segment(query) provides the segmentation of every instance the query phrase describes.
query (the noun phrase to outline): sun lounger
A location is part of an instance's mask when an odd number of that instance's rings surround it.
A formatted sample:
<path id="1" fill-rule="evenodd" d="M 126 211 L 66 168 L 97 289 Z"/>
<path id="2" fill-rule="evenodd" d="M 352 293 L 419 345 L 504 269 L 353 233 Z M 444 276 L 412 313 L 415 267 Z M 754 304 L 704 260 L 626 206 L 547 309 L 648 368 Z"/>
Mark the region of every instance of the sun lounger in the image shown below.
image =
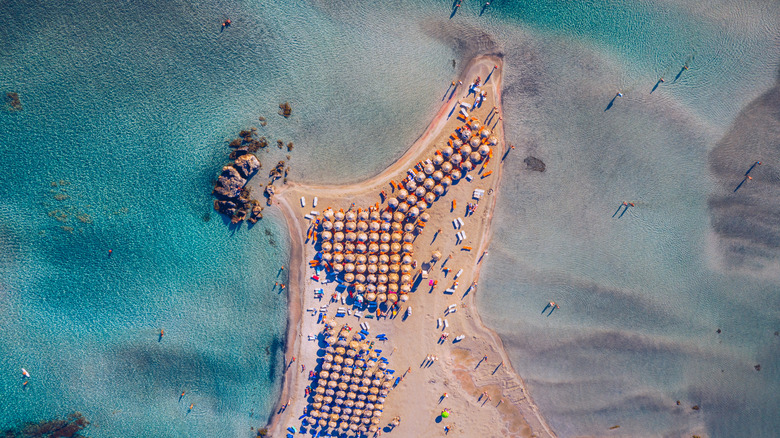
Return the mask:
<path id="1" fill-rule="evenodd" d="M 444 329 L 447 329 L 448 327 L 448 320 L 446 319 L 444 319 Z"/>
<path id="2" fill-rule="evenodd" d="M 455 293 L 455 289 L 449 288 L 444 291 L 444 293 L 449 294 L 453 294 Z"/>
<path id="3" fill-rule="evenodd" d="M 454 279 L 458 279 L 461 274 L 462 276 L 463 270 L 464 269 L 461 269 L 455 274 Z"/>
<path id="4" fill-rule="evenodd" d="M 437 320 L 437 328 L 440 328 L 442 324 L 442 320 L 443 319 L 439 318 Z"/>
<path id="5" fill-rule="evenodd" d="M 305 197 L 301 197 L 300 199 L 301 205 L 301 207 L 305 207 L 306 205 Z"/>
<path id="6" fill-rule="evenodd" d="M 465 335 L 460 335 L 456 337 L 453 342 L 458 342 L 464 339 L 465 337 Z"/>
<path id="7" fill-rule="evenodd" d="M 469 116 L 468 112 L 464 109 L 462 108 L 460 109 L 460 113 L 464 118 L 468 118 Z"/>
<path id="8" fill-rule="evenodd" d="M 318 197 L 314 197 L 313 199 L 313 203 L 312 206 L 315 207 L 317 206 L 318 201 Z"/>
<path id="9" fill-rule="evenodd" d="M 308 220 L 312 220 L 314 218 L 310 215 L 308 214 L 303 217 Z"/>
<path id="10" fill-rule="evenodd" d="M 456 217 L 456 222 L 457 220 L 459 224 L 459 228 L 463 226 L 464 226 L 464 222 L 462 218 L 458 217 L 457 219 Z"/>
<path id="11" fill-rule="evenodd" d="M 316 217 L 317 216 L 319 215 L 319 211 L 313 210 L 309 212 L 309 214 Z"/>
<path id="12" fill-rule="evenodd" d="M 460 225 L 457 219 L 457 218 L 452 221 L 454 229 L 458 229 Z"/>
<path id="13" fill-rule="evenodd" d="M 473 177 L 471 174 L 467 174 L 465 177 L 466 180 L 470 182 L 472 181 Z"/>

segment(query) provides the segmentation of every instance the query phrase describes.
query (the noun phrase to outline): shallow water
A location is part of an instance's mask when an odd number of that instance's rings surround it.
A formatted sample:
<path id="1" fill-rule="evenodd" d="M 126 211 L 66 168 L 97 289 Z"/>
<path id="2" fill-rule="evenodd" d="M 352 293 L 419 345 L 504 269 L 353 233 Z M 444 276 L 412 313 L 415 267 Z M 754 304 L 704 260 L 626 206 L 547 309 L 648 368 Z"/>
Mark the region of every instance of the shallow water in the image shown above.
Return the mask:
<path id="1" fill-rule="evenodd" d="M 479 4 L 466 3 L 451 20 L 448 2 L 275 2 L 125 3 L 108 6 L 86 1 L 52 5 L 18 1 L 4 4 L 0 29 L 1 91 L 19 91 L 25 110 L 0 113 L 4 171 L 0 177 L 0 389 L 4 396 L 0 429 L 80 410 L 94 423 L 89 436 L 244 436 L 267 419 L 278 392 L 285 299 L 270 289 L 287 254 L 287 239 L 279 217 L 270 211 L 257 227 L 231 230 L 211 210 L 210 183 L 227 158 L 223 141 L 265 116 L 270 121 L 260 134 L 296 143 L 291 157 L 292 179 L 345 183 L 373 175 L 402 154 L 423 130 L 464 58 L 485 51 L 505 54 L 504 111 L 508 141 L 519 146 L 506 160 L 494 238 L 480 286 L 479 304 L 487 323 L 496 328 L 543 414 L 560 436 L 602 435 L 615 423 L 622 427 L 609 435 L 640 436 L 765 436 L 777 427 L 777 389 L 778 278 L 764 271 L 730 270 L 721 255 L 725 245 L 710 231 L 708 201 L 721 183 L 710 174 L 709 155 L 744 107 L 774 84 L 778 65 L 778 14 L 771 2 L 496 2 L 480 17 Z M 545 174 L 525 172 L 522 160 L 528 152 L 546 161 Z M 638 203 L 620 219 L 610 217 L 622 199 Z M 287 153 L 273 149 L 260 155 L 266 169 Z M 538 313 L 551 298 L 563 307 L 547 319 Z M 294 106 L 290 120 L 275 114 L 283 100 Z M 18 371 L 23 365 L 34 375 L 25 391 Z M 234 25 L 219 33 L 219 23 L 229 16 Z M 733 160 L 749 164 L 757 158 L 735 155 Z M 604 111 L 618 89 L 625 95 Z M 162 342 L 156 342 L 159 326 L 167 332 Z M 674 80 L 685 61 L 691 68 Z M 667 81 L 649 93 L 661 75 Z"/>

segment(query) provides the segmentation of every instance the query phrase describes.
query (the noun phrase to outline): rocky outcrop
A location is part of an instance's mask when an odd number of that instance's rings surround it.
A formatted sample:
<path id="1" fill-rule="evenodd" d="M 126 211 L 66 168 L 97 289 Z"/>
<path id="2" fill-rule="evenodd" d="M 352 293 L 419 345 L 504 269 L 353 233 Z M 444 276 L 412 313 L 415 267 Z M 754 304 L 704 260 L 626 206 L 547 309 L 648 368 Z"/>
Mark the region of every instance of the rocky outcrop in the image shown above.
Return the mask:
<path id="1" fill-rule="evenodd" d="M 532 156 L 528 156 L 528 157 L 524 159 L 524 162 L 530 170 L 541 172 L 545 171 L 546 167 L 545 163 L 541 160 L 537 158 Z"/>
<path id="2" fill-rule="evenodd" d="M 238 157 L 235 161 L 234 166 L 244 178 L 249 178 L 256 173 L 261 166 L 260 162 L 254 154 L 248 153 Z"/>
<path id="3" fill-rule="evenodd" d="M 254 201 L 255 203 L 252 208 L 248 221 L 253 224 L 263 217 L 262 214 L 263 208 L 258 202 Z"/>
<path id="4" fill-rule="evenodd" d="M 260 150 L 268 147 L 267 138 L 258 136 L 256 127 L 246 130 L 239 131 L 238 138 L 227 141 L 227 145 L 231 148 L 230 157 L 234 162 L 227 166 L 223 167 L 213 190 L 213 195 L 217 198 L 213 204 L 214 210 L 229 217 L 232 224 L 237 224 L 245 220 L 253 224 L 263 217 L 262 213 L 263 208 L 258 200 L 251 198 L 247 183 L 262 167 L 262 163 L 255 154 Z M 285 168 L 285 162 L 281 161 L 271 170 L 269 186 L 263 193 L 268 199 L 268 205 L 271 205 L 271 199 L 274 193 L 274 188 L 271 184 L 277 179 L 284 178 L 285 184 L 287 174 L 290 170 L 289 166 Z M 280 105 L 282 115 L 289 117 L 292 111 L 289 103 Z M 286 146 L 288 151 L 293 150 L 294 144 L 290 141 Z M 279 139 L 278 144 L 281 150 L 284 146 L 284 142 Z M 265 126 L 265 118 L 259 117 L 260 122 Z"/>
<path id="5" fill-rule="evenodd" d="M 213 191 L 213 193 L 219 197 L 231 199 L 239 197 L 243 188 L 247 181 L 243 178 L 235 167 L 231 166 L 225 166 L 222 170 L 221 174 Z"/>

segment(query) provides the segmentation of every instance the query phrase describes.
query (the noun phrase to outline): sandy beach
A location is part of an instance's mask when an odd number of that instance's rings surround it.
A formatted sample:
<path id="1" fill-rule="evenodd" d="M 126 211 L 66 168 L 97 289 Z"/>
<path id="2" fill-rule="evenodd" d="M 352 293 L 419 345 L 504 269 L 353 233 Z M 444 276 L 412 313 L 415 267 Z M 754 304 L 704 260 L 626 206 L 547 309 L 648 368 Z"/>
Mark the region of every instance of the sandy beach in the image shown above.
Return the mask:
<path id="1" fill-rule="evenodd" d="M 287 365 L 280 401 L 269 422 L 268 436 L 284 436 L 288 427 L 307 427 L 300 419 L 310 404 L 304 390 L 310 383 L 309 371 L 318 369 L 319 341 L 311 339 L 323 331 L 315 312 L 305 310 L 328 306 L 327 320 L 354 326 L 367 321 L 371 327 L 371 340 L 378 333 L 386 333 L 387 341 L 376 341 L 376 346 L 389 361 L 389 368 L 396 370 L 395 376 L 405 376 L 388 395 L 380 430 L 399 436 L 445 436 L 445 427 L 455 436 L 555 436 L 537 409 L 517 372 L 513 369 L 497 335 L 482 324 L 474 302 L 479 286 L 480 263 L 491 255 L 486 252 L 491 238 L 491 219 L 501 178 L 502 158 L 518 159 L 505 143 L 501 120 L 494 116 L 489 125 L 499 140 L 485 169 L 470 171 L 471 180 L 461 179 L 427 210 L 431 218 L 414 242 L 414 257 L 420 264 L 430 261 L 435 250 L 442 254 L 442 259 L 429 268 L 429 277 L 410 293 L 410 300 L 402 304 L 397 318 L 357 318 L 352 312 L 344 317 L 335 317 L 336 309 L 343 304 L 330 301 L 337 282 L 324 283 L 311 278 L 315 272 L 308 263 L 317 253 L 306 232 L 313 223 L 303 216 L 329 208 L 346 210 L 352 206 L 366 208 L 382 202 L 380 191 L 392 196 L 390 181 L 401 181 L 415 164 L 433 156 L 434 151 L 442 147 L 455 129 L 464 124 L 453 107 L 466 96 L 468 86 L 476 77 L 489 78 L 483 88 L 487 93 L 485 102 L 470 114 L 484 121 L 495 106 L 501 115 L 501 57 L 481 56 L 471 61 L 458 78 L 463 84 L 450 94 L 423 134 L 401 158 L 379 174 L 363 182 L 341 186 L 308 185 L 292 182 L 278 188 L 272 203 L 280 208 L 287 222 L 291 240 L 288 293 L 289 305 L 285 361 Z M 464 214 L 475 188 L 486 192 L 471 215 Z M 454 293 L 445 293 L 453 285 L 455 273 L 462 269 Z M 400 417 L 400 423 L 396 428 L 384 427 L 395 417 Z M 465 232 L 466 238 L 458 244 L 455 237 L 456 232 Z M 324 289 L 324 297 L 315 299 L 314 289 Z M 452 221 L 459 217 L 464 224 L 456 229 Z M 439 417 L 444 408 L 451 412 L 448 418 Z M 408 305 L 413 309 L 411 315 L 404 317 Z M 439 339 L 444 331 L 450 335 L 444 340 Z M 437 286 L 428 286 L 431 280 L 438 281 Z M 319 202 L 315 208 L 312 203 L 316 196 Z"/>

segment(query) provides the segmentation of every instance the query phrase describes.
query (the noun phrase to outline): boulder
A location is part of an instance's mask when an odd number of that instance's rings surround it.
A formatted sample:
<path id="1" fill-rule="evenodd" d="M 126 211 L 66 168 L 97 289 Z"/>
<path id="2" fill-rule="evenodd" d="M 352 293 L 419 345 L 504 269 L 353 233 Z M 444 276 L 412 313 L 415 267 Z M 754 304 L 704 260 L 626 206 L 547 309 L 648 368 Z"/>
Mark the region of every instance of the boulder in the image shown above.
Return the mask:
<path id="1" fill-rule="evenodd" d="M 244 185 L 246 184 L 246 180 L 242 178 L 237 169 L 232 166 L 224 166 L 222 172 L 217 182 L 213 191 L 214 194 L 220 197 L 231 199 L 238 198 Z"/>
<path id="2" fill-rule="evenodd" d="M 247 215 L 247 210 L 243 209 L 239 210 L 237 210 L 231 219 L 231 223 L 236 224 L 246 219 Z"/>
<path id="3" fill-rule="evenodd" d="M 248 153 L 238 157 L 235 162 L 234 166 L 241 174 L 244 178 L 248 178 L 252 176 L 260 167 L 260 162 L 255 155 Z"/>
<path id="4" fill-rule="evenodd" d="M 528 157 L 524 159 L 524 162 L 530 170 L 544 172 L 546 168 L 545 162 L 544 164 L 542 160 L 532 156 L 528 156 Z"/>
<path id="5" fill-rule="evenodd" d="M 250 216 L 248 220 L 249 222 L 253 224 L 263 217 L 262 214 L 263 207 L 258 203 L 252 208 Z"/>
<path id="6" fill-rule="evenodd" d="M 234 202 L 227 200 L 214 200 L 214 209 L 219 212 L 227 215 L 231 216 L 235 213 L 238 206 Z"/>

